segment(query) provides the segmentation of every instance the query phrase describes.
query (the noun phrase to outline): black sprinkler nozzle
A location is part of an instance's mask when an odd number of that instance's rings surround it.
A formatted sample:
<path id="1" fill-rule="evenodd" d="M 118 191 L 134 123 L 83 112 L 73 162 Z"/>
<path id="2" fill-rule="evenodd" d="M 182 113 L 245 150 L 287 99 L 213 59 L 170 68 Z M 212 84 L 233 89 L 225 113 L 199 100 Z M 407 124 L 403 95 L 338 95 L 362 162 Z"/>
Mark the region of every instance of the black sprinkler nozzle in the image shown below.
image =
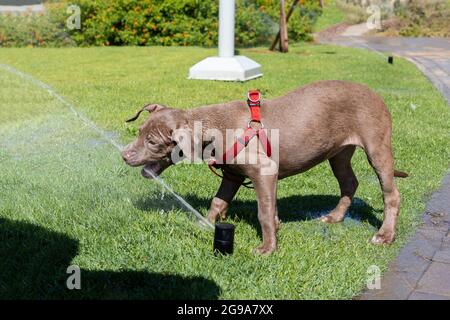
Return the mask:
<path id="1" fill-rule="evenodd" d="M 234 241 L 235 226 L 229 223 L 215 223 L 214 246 L 214 253 L 216 254 L 220 253 L 225 255 L 233 253 Z"/>

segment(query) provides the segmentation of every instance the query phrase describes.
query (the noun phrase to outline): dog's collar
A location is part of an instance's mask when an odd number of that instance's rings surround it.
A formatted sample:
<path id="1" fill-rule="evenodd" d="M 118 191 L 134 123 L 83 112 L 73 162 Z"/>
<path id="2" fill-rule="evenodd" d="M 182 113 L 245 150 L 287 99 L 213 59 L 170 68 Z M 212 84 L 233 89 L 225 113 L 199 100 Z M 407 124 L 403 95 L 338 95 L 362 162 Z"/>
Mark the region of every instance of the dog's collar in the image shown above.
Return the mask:
<path id="1" fill-rule="evenodd" d="M 260 99 L 261 95 L 259 91 L 257 90 L 250 90 L 247 94 L 247 103 L 250 109 L 251 115 L 251 119 L 249 122 L 253 121 L 257 122 L 261 122 L 260 107 Z"/>

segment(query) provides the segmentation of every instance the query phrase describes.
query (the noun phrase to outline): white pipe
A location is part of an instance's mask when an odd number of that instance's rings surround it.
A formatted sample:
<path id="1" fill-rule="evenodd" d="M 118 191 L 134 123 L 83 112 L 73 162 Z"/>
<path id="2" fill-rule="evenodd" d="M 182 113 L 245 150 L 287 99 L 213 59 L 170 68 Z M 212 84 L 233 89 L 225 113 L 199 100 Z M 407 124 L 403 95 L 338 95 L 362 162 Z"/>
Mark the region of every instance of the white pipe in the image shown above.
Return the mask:
<path id="1" fill-rule="evenodd" d="M 220 0 L 219 9 L 219 57 L 234 57 L 234 38 L 235 16 L 235 0 Z"/>

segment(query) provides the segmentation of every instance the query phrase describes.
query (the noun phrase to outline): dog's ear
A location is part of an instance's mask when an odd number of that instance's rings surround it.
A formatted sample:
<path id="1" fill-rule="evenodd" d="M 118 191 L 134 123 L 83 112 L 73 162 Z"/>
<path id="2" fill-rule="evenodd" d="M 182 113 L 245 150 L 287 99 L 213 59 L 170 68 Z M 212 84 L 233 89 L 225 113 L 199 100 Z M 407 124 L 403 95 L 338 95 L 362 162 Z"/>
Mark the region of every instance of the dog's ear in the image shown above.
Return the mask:
<path id="1" fill-rule="evenodd" d="M 127 122 L 131 122 L 136 120 L 143 111 L 148 111 L 149 113 L 154 112 L 167 108 L 166 106 L 158 104 L 147 104 L 140 110 L 136 113 L 136 115 L 125 121 Z"/>
<path id="2" fill-rule="evenodd" d="M 194 131 L 186 125 L 176 129 L 172 133 L 172 141 L 176 146 L 173 148 L 171 157 L 173 164 L 186 159 L 191 163 L 201 162 L 201 156 L 202 152 L 201 143 L 201 137 L 197 136 L 194 129 Z"/>

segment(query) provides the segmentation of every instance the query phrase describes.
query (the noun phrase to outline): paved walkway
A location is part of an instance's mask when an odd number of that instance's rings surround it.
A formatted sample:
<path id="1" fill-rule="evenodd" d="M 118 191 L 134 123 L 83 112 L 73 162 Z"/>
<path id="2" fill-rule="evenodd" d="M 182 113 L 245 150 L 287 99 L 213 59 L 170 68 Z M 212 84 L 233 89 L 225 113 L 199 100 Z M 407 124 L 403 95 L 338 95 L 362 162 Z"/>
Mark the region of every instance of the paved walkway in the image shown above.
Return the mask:
<path id="1" fill-rule="evenodd" d="M 364 48 L 380 52 L 388 52 L 405 58 L 415 63 L 418 67 L 435 85 L 443 94 L 449 102 L 450 100 L 450 38 L 409 38 L 379 37 L 373 36 L 369 37 L 355 36 L 345 36 L 345 31 L 344 34 L 336 37 L 332 39 L 328 39 L 324 42 L 353 47 Z"/>
<path id="2" fill-rule="evenodd" d="M 398 257 L 390 264 L 390 268 L 384 275 L 381 281 L 381 290 L 368 290 L 358 298 L 365 300 L 374 299 L 439 299 L 450 300 L 450 174 L 444 178 L 441 188 L 433 194 L 427 205 L 422 224 L 418 229 L 416 233 L 402 249 Z M 439 89 L 450 104 L 450 38 L 413 38 L 365 37 L 357 34 L 362 28 L 356 26 L 346 32 L 345 31 L 340 35 L 324 39 L 315 39 L 321 42 L 346 46 L 364 48 L 381 52 L 388 52 L 394 55 L 401 56 L 413 62 L 435 85 Z"/>
<path id="3" fill-rule="evenodd" d="M 398 257 L 390 265 L 389 271 L 385 273 L 381 281 L 381 290 L 368 290 L 359 298 L 364 300 L 381 299 L 397 299 L 402 300 L 411 299 L 415 300 L 420 299 L 437 299 L 450 300 L 450 178 L 449 174 L 444 180 L 442 187 L 434 193 L 428 204 L 423 219 L 423 224 L 417 229 L 416 233 L 402 249 Z"/>

